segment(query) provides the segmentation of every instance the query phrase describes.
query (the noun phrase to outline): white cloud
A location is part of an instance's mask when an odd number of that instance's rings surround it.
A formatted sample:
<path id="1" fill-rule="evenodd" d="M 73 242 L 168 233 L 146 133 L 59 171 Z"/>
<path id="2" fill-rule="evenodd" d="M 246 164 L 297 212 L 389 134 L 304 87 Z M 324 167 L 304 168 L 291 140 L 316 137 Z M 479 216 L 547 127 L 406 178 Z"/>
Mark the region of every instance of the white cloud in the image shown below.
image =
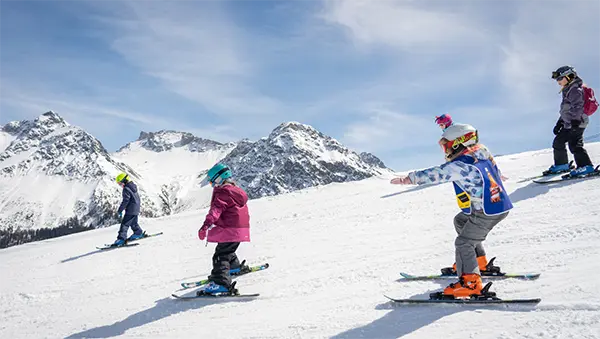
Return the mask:
<path id="1" fill-rule="evenodd" d="M 471 25 L 472 20 L 446 9 L 442 10 L 437 6 L 425 6 L 415 1 L 388 1 L 354 0 L 341 1 L 337 0 L 326 0 L 322 16 L 325 21 L 342 26 L 348 33 L 351 40 L 359 44 L 372 44 L 398 48 L 419 53 L 414 49 L 426 50 L 441 49 L 458 45 L 464 46 L 466 41 L 483 38 L 482 34 Z"/>
<path id="2" fill-rule="evenodd" d="M 49 110 L 55 111 L 71 123 L 98 132 L 109 135 L 117 133 L 124 127 L 150 131 L 165 129 L 170 129 L 189 132 L 201 137 L 222 142 L 234 141 L 240 138 L 229 125 L 206 125 L 201 128 L 192 127 L 175 119 L 165 118 L 150 114 L 87 102 L 83 99 L 71 96 L 67 99 L 61 98 L 54 98 L 55 95 L 37 92 L 26 92 L 22 88 L 17 89 L 2 84 L 3 104 L 14 108 L 19 111 L 23 119 L 29 120 Z"/>
<path id="3" fill-rule="evenodd" d="M 540 1 L 520 1 L 499 10 L 488 2 L 486 6 L 468 1 L 449 4 L 438 2 L 349 0 L 345 1 L 327 1 L 322 16 L 327 22 L 341 28 L 359 53 L 365 51 L 391 54 L 395 58 L 386 74 L 375 81 L 352 90 L 360 100 L 387 102 L 386 110 L 406 113 L 382 119 L 382 112 L 362 107 L 362 112 L 369 118 L 348 124 L 346 136 L 355 147 L 369 149 L 376 147 L 383 152 L 397 149 L 403 136 L 411 136 L 414 129 L 422 131 L 436 129 L 429 120 L 406 124 L 403 120 L 424 114 L 434 115 L 449 112 L 459 121 L 476 125 L 485 134 L 488 141 L 500 145 L 518 145 L 523 148 L 548 136 L 556 119 L 560 100 L 559 89 L 550 78 L 551 71 L 564 64 L 576 65 L 585 81 L 587 69 L 590 79 L 597 79 L 600 56 L 599 23 L 596 17 L 600 9 L 600 3 L 591 1 L 549 1 L 540 6 Z M 439 102 L 436 106 L 447 109 L 443 112 L 424 112 L 422 107 L 435 100 Z M 392 128 L 381 121 L 397 121 L 395 125 L 410 126 L 400 133 L 394 133 Z M 346 94 L 339 99 L 348 101 L 347 107 L 355 110 L 359 101 Z M 324 107 L 335 106 L 331 98 Z"/>
<path id="4" fill-rule="evenodd" d="M 131 64 L 141 69 L 146 73 L 160 80 L 166 88 L 184 97 L 199 103 L 212 113 L 227 115 L 258 115 L 273 114 L 283 109 L 282 104 L 278 100 L 263 94 L 253 85 L 254 73 L 254 66 L 250 57 L 244 53 L 245 45 L 251 43 L 235 25 L 222 10 L 220 2 L 203 2 L 201 7 L 191 2 L 119 2 L 115 11 L 126 13 L 104 18 L 100 21 L 106 24 L 116 33 L 110 46 Z"/>
<path id="5" fill-rule="evenodd" d="M 600 8 L 600 3 L 596 1 L 586 1 L 557 0 L 546 2 L 542 7 L 538 1 L 522 1 L 515 14 L 515 19 L 508 29 L 508 44 L 503 46 L 504 58 L 500 66 L 499 80 L 504 86 L 505 90 L 503 94 L 515 104 L 523 105 L 536 112 L 536 108 L 548 104 L 555 106 L 559 88 L 550 77 L 551 72 L 562 65 L 582 66 L 580 70 L 598 71 L 598 60 L 600 60 L 600 40 L 597 35 L 600 30 L 600 25 L 597 19 Z M 524 109 L 520 114 L 531 113 Z M 586 74 L 582 72 L 581 76 L 585 79 Z"/>
<path id="6" fill-rule="evenodd" d="M 343 138 L 343 142 L 351 146 L 366 149 L 371 152 L 384 151 L 391 149 L 402 150 L 415 147 L 435 144 L 439 138 L 439 131 L 432 119 L 428 120 L 421 117 L 401 113 L 382 107 L 382 105 L 371 105 L 366 110 L 364 118 L 348 125 Z"/>

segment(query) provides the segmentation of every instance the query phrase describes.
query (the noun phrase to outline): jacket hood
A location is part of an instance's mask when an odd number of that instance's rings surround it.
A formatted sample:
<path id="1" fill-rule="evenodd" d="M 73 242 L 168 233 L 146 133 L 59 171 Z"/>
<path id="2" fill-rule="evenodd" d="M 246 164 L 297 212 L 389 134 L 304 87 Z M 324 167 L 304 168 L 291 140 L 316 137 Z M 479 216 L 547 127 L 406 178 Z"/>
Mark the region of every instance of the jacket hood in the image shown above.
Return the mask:
<path id="1" fill-rule="evenodd" d="M 125 187 L 127 187 L 135 193 L 137 193 L 138 189 L 136 185 L 132 182 L 131 181 L 126 184 L 125 183 Z"/>
<path id="2" fill-rule="evenodd" d="M 219 190 L 220 189 L 228 191 L 232 198 L 238 206 L 242 206 L 246 204 L 248 200 L 248 198 L 245 192 L 240 188 L 234 185 L 228 184 L 229 185 L 224 185 L 219 187 Z"/>

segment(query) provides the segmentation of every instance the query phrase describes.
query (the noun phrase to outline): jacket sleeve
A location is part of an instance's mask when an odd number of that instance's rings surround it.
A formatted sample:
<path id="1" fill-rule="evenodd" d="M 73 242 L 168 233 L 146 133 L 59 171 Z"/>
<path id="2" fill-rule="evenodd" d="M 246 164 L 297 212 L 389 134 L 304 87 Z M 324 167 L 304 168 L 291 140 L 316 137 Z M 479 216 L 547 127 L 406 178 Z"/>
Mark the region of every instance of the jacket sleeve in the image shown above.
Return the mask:
<path id="1" fill-rule="evenodd" d="M 463 172 L 466 173 L 468 169 L 465 163 L 458 161 L 446 163 L 440 166 L 436 166 L 423 170 L 411 172 L 408 176 L 413 184 L 421 185 L 430 184 L 439 184 L 454 181 L 458 181 L 464 177 Z"/>
<path id="2" fill-rule="evenodd" d="M 580 121 L 582 119 L 581 115 L 583 111 L 584 101 L 583 92 L 582 88 L 576 87 L 572 87 L 567 93 L 565 97 L 568 105 L 563 113 L 562 111 L 561 117 L 564 122 L 564 126 L 568 129 L 572 127 L 572 121 L 576 120 Z"/>
<path id="3" fill-rule="evenodd" d="M 227 194 L 219 193 L 215 193 L 215 195 L 211 202 L 211 206 L 209 211 L 205 218 L 203 225 L 203 229 L 205 227 L 207 228 L 214 224 L 219 218 L 224 210 L 229 206 L 231 202 L 231 198 Z"/>
<path id="4" fill-rule="evenodd" d="M 131 192 L 128 188 L 124 188 L 123 191 L 122 195 L 123 199 L 121 204 L 119 207 L 117 214 L 119 214 L 126 209 L 131 199 Z"/>

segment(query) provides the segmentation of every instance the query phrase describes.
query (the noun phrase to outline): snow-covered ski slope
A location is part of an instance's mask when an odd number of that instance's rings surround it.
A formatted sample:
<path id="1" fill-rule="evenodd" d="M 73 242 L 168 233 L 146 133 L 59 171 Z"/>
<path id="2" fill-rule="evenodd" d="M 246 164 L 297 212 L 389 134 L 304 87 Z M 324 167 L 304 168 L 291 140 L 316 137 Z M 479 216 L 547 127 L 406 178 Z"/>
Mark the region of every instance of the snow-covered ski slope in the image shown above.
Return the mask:
<path id="1" fill-rule="evenodd" d="M 250 202 L 253 243 L 241 244 L 238 254 L 252 263 L 268 262 L 271 266 L 268 270 L 239 277 L 238 283 L 241 293 L 261 293 L 259 298 L 180 301 L 169 296 L 183 282 L 209 275 L 214 244 L 206 245 L 196 237 L 206 210 L 185 213 L 158 219 L 142 220 L 142 226 L 149 232 L 164 231 L 164 235 L 142 240 L 139 246 L 108 251 L 95 251 L 95 246 L 114 241 L 116 226 L 0 250 L 0 338 L 13 338 L 416 338 L 600 338 L 600 178 L 546 185 L 518 181 L 543 171 L 552 162 L 551 150 L 499 157 L 497 161 L 509 180 L 505 183 L 516 206 L 509 217 L 492 231 L 486 243 L 488 255 L 498 257 L 497 262 L 505 271 L 516 272 L 537 271 L 543 273 L 537 281 L 506 280 L 495 282 L 493 288 L 501 298 L 541 297 L 542 301 L 537 307 L 465 306 L 392 306 L 382 294 L 405 298 L 426 295 L 444 286 L 437 282 L 400 282 L 400 270 L 417 274 L 434 273 L 453 262 L 455 236 L 451 218 L 458 212 L 451 184 L 420 188 L 389 185 L 389 178 L 373 178 L 357 182 L 330 185 Z M 593 159 L 600 163 L 600 143 L 586 145 Z"/>

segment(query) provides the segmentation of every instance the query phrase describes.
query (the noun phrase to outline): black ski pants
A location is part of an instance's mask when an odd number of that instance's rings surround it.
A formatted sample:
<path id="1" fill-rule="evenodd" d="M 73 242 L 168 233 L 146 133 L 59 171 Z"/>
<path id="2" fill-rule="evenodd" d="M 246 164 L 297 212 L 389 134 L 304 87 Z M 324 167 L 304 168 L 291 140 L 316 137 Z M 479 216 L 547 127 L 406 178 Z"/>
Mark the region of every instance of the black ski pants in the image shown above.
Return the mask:
<path id="1" fill-rule="evenodd" d="M 562 129 L 555 137 L 553 142 L 554 164 L 559 165 L 568 164 L 568 156 L 565 144 L 568 144 L 570 152 L 574 155 L 574 158 L 578 168 L 593 164 L 587 152 L 584 148 L 583 136 L 585 128 L 572 127 L 571 129 Z"/>
<path id="2" fill-rule="evenodd" d="M 213 267 L 209 279 L 218 284 L 230 288 L 232 283 L 230 275 L 230 269 L 240 267 L 240 262 L 235 252 L 240 244 L 239 242 L 229 242 L 227 243 L 218 243 L 215 249 L 215 252 L 213 256 Z"/>
<path id="3" fill-rule="evenodd" d="M 122 220 L 121 223 L 117 238 L 119 239 L 126 240 L 127 238 L 128 228 L 129 230 L 130 226 L 135 235 L 136 234 L 142 234 L 143 231 L 139 225 L 138 220 L 138 215 L 125 215 Z"/>

